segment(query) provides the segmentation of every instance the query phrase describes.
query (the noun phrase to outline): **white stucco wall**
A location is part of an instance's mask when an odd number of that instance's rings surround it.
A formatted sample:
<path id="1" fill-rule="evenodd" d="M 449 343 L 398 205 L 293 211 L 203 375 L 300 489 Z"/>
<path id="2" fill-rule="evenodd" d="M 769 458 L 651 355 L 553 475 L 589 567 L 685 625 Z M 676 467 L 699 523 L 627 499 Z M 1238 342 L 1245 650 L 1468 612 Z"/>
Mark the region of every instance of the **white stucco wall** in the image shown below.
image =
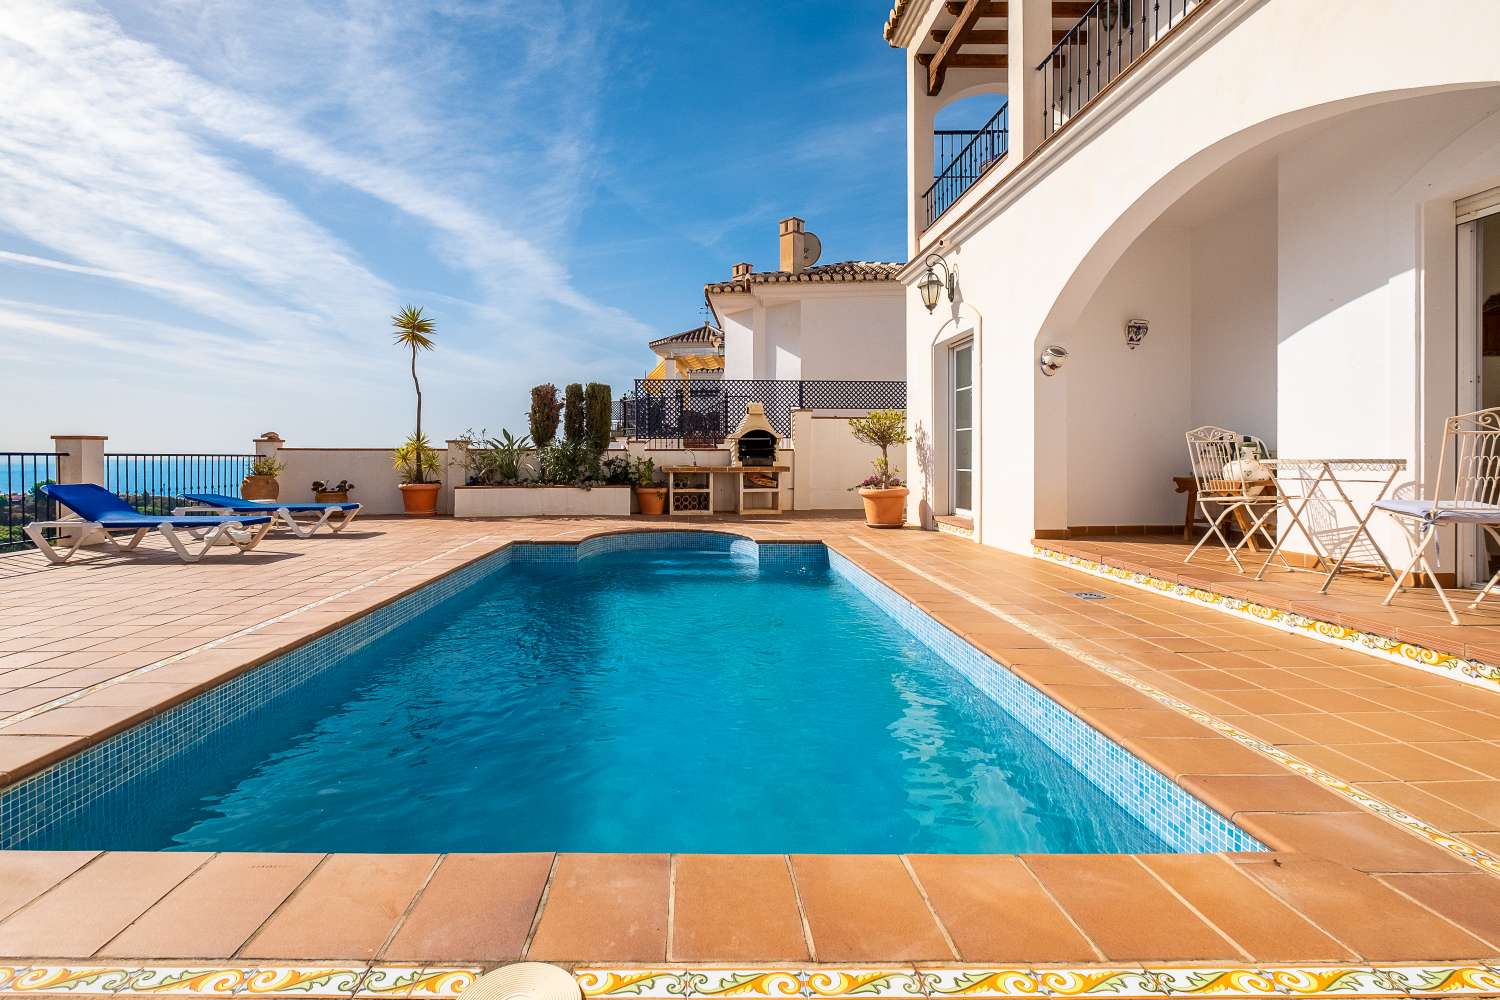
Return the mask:
<path id="1" fill-rule="evenodd" d="M 929 316 L 910 290 L 907 297 L 909 398 L 919 442 L 942 436 L 940 352 L 933 347 L 973 329 L 981 345 L 982 489 L 977 528 L 983 542 L 1025 552 L 1035 528 L 1065 528 L 1070 518 L 1071 420 L 1101 421 L 1117 400 L 1071 393 L 1068 380 L 1086 365 L 1078 359 L 1053 380 L 1037 373 L 1036 352 L 1044 343 L 1070 345 L 1090 303 L 1128 248 L 1163 212 L 1224 166 L 1294 136 L 1299 143 L 1364 107 L 1393 112 L 1382 124 L 1369 124 L 1374 147 L 1340 145 L 1279 152 L 1276 224 L 1276 432 L 1281 453 L 1313 447 L 1406 456 L 1416 476 L 1435 459 L 1437 433 L 1453 406 L 1453 199 L 1500 183 L 1500 90 L 1500 6 L 1483 0 L 1453 0 L 1440 16 L 1415 15 L 1407 2 L 1372 0 L 1360 8 L 1358 44 L 1350 44 L 1347 8 L 1288 0 L 1217 0 L 1052 142 L 1011 171 L 987 199 L 962 202 L 921 238 L 924 248 L 942 239 L 942 252 L 959 271 L 960 301 Z M 914 516 L 924 501 L 940 512 L 944 467 L 934 463 L 929 480 L 913 444 Z M 1265 297 L 1257 295 L 1225 323 L 1250 329 L 1265 323 Z M 1207 255 L 1188 271 L 1226 300 L 1230 276 L 1209 277 Z M 1223 422 L 1265 420 L 1263 382 L 1246 410 L 1227 414 Z M 1207 401 L 1223 394 L 1204 381 L 1188 415 L 1207 418 Z M 1424 94 L 1443 94 L 1424 108 L 1395 104 Z M 1097 412 L 1077 412 L 1079 399 L 1090 399 Z M 1263 229 L 1245 246 L 1268 246 Z M 913 266 L 902 277 L 913 285 L 921 271 Z"/>
<path id="2" fill-rule="evenodd" d="M 285 463 L 286 469 L 278 478 L 281 499 L 293 502 L 313 502 L 315 498 L 310 484 L 315 481 L 335 482 L 346 479 L 356 485 L 349 498 L 363 505 L 362 513 L 368 515 L 396 514 L 404 511 L 398 472 L 393 467 L 394 449 L 358 449 L 280 448 L 276 454 L 278 460 Z"/>
<path id="3" fill-rule="evenodd" d="M 801 357 L 804 342 L 800 301 L 789 301 L 769 305 L 764 309 L 765 325 L 763 341 L 766 366 L 764 374 L 756 377 L 783 380 L 796 380 L 802 378 Z M 808 329 L 808 338 L 820 336 L 821 330 Z"/>
<path id="4" fill-rule="evenodd" d="M 862 502 L 857 492 L 851 492 L 851 488 L 871 474 L 879 449 L 856 440 L 850 431 L 849 418 L 863 415 L 869 411 L 802 411 L 794 413 L 794 432 L 797 460 L 794 470 L 796 510 L 849 510 L 862 508 Z M 904 475 L 901 449 L 894 449 L 890 459 L 897 475 Z"/>
<path id="5" fill-rule="evenodd" d="M 868 286 L 850 286 L 850 291 L 822 293 L 804 298 L 801 303 L 802 345 L 801 371 L 803 379 L 859 380 L 902 380 L 905 376 L 905 329 L 904 290 L 898 285 L 882 283 Z"/>
<path id="6" fill-rule="evenodd" d="M 754 333 L 755 309 L 745 308 L 735 311 L 720 311 L 719 318 L 725 337 L 724 353 L 725 365 L 723 375 L 724 379 L 751 379 L 759 377 L 756 373 L 759 364 Z"/>

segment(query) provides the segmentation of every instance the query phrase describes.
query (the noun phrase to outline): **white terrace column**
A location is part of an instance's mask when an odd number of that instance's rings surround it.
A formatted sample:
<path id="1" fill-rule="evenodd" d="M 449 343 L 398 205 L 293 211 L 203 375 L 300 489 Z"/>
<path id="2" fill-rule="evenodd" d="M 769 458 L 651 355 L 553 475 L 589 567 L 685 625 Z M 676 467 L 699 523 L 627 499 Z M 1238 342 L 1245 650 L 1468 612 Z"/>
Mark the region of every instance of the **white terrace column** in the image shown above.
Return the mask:
<path id="1" fill-rule="evenodd" d="M 467 483 L 468 441 L 463 439 L 446 440 L 446 450 L 443 468 L 439 507 L 440 512 L 454 513 L 454 487 L 463 485 Z"/>
<path id="2" fill-rule="evenodd" d="M 1052 0 L 1011 0 L 1008 6 L 1008 97 L 1009 159 L 1015 163 L 1033 151 L 1043 139 L 1043 76 L 1036 68 L 1052 49 Z"/>
<path id="3" fill-rule="evenodd" d="M 80 435 L 52 435 L 57 462 L 57 481 L 64 484 L 89 483 L 105 486 L 104 448 L 108 436 Z"/>

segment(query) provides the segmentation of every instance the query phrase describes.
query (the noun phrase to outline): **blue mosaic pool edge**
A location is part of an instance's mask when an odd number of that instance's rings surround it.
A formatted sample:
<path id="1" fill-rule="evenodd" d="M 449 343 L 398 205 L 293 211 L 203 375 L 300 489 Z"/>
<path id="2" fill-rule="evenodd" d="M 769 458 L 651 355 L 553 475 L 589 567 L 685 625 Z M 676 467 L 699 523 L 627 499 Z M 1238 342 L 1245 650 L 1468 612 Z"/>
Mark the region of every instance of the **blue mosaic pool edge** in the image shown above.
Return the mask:
<path id="1" fill-rule="evenodd" d="M 1071 765 L 1104 794 L 1176 850 L 1187 852 L 1225 852 L 1266 851 L 1266 846 L 1146 763 L 968 642 L 841 554 L 829 551 L 829 569 L 850 583 Z"/>
<path id="2" fill-rule="evenodd" d="M 859 590 L 1072 765 L 1114 801 L 1176 849 L 1186 851 L 1257 851 L 1265 847 L 1161 774 L 1003 667 L 844 557 L 817 542 L 757 542 L 735 535 L 713 531 L 626 532 L 599 536 L 576 543 L 512 543 L 294 649 L 0 791 L 0 849 L 23 848 L 115 788 L 160 765 L 246 715 L 285 695 L 347 656 L 513 563 L 574 562 L 611 551 L 712 547 L 769 566 L 825 566 Z"/>

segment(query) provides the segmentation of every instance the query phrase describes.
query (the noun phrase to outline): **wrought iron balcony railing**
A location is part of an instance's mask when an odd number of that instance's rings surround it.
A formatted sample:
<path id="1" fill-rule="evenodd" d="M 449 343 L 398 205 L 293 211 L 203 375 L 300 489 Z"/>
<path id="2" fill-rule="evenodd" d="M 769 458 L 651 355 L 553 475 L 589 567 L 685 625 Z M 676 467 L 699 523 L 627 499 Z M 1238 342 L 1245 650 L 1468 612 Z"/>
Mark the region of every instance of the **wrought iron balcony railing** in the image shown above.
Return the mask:
<path id="1" fill-rule="evenodd" d="M 744 419 L 747 403 L 759 402 L 779 435 L 792 438 L 792 412 L 801 409 L 833 410 L 906 409 L 906 385 L 905 381 L 669 379 L 665 380 L 637 379 L 634 392 L 621 399 L 620 422 L 628 437 L 649 440 L 663 446 L 685 444 L 707 447 L 719 444 Z"/>
<path id="2" fill-rule="evenodd" d="M 1193 11 L 1207 4 L 1210 0 L 1097 0 L 1063 36 L 1037 68 L 1042 77 L 1043 138 L 1052 135 L 1099 95 L 1101 91 L 1161 40 Z"/>
<path id="3" fill-rule="evenodd" d="M 934 132 L 934 163 L 941 168 L 924 196 L 925 210 L 925 226 L 930 226 L 991 168 L 1005 156 L 1008 148 L 1008 104 L 1005 104 L 980 130 L 940 130 Z"/>

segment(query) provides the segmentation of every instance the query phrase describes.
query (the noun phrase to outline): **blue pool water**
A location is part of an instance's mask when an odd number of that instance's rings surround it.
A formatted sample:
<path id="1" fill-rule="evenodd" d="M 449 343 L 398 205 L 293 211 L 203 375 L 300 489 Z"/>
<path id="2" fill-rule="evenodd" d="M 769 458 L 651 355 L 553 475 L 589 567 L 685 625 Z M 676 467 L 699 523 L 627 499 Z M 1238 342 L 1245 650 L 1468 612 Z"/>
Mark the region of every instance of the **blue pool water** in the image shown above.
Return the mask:
<path id="1" fill-rule="evenodd" d="M 162 767 L 118 788 L 29 846 L 68 848 L 302 851 L 901 852 L 1147 852 L 1171 849 L 826 565 L 780 568 L 712 547 L 601 554 L 572 564 L 517 563 L 488 577 Z"/>

